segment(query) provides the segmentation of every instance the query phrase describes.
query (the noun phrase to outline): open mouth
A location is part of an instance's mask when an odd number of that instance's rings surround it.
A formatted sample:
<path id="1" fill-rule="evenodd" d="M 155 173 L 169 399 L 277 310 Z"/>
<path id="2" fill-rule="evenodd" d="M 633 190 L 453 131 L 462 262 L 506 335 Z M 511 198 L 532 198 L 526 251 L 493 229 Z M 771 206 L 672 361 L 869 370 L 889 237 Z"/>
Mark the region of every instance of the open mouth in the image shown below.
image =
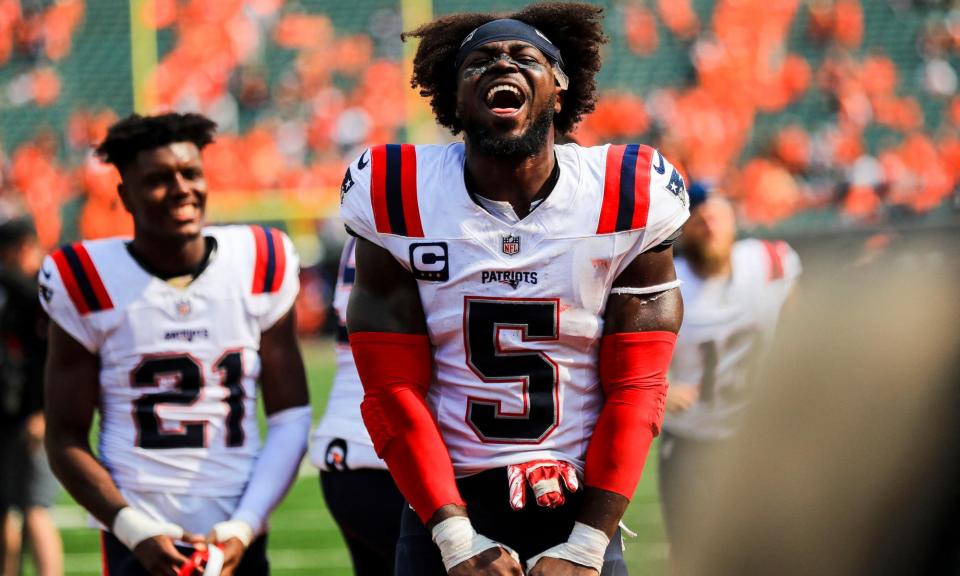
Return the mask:
<path id="1" fill-rule="evenodd" d="M 196 204 L 187 204 L 179 206 L 174 210 L 173 215 L 174 220 L 182 222 L 196 220 L 199 216 L 200 210 Z"/>
<path id="2" fill-rule="evenodd" d="M 519 89 L 512 85 L 506 84 L 497 84 L 490 88 L 487 93 L 485 98 L 485 102 L 492 112 L 497 115 L 506 116 L 512 115 L 518 112 L 523 106 L 525 102 L 525 96 Z"/>

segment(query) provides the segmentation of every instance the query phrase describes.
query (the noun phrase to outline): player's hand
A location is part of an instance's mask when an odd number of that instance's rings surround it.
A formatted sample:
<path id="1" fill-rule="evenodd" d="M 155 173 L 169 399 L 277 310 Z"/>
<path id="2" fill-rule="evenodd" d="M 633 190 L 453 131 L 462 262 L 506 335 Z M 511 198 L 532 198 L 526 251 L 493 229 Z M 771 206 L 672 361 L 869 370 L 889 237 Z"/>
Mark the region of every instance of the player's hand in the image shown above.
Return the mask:
<path id="1" fill-rule="evenodd" d="M 221 576 L 231 576 L 240 564 L 244 555 L 246 548 L 240 540 L 236 538 L 232 538 L 221 544 L 221 547 L 224 554 L 224 563 L 221 572 Z"/>
<path id="2" fill-rule="evenodd" d="M 139 542 L 133 551 L 135 557 L 151 576 L 173 576 L 188 559 L 177 550 L 174 544 L 173 539 L 167 536 L 155 536 Z M 184 535 L 182 541 L 203 545 L 202 537 L 197 540 L 193 536 Z"/>
<path id="3" fill-rule="evenodd" d="M 515 510 L 521 510 L 526 505 L 526 485 L 529 484 L 533 491 L 538 505 L 549 508 L 555 508 L 564 504 L 565 498 L 561 480 L 569 492 L 576 492 L 580 487 L 576 469 L 571 465 L 565 462 L 545 459 L 541 459 L 520 464 L 508 466 L 507 470 L 510 495 L 510 505 Z"/>
<path id="4" fill-rule="evenodd" d="M 606 550 L 610 544 L 610 538 L 606 533 L 590 525 L 576 521 L 567 541 L 554 546 L 528 559 L 526 565 L 529 575 L 552 576 L 556 575 L 567 576 L 597 576 L 602 569 Z"/>
<path id="5" fill-rule="evenodd" d="M 576 564 L 567 560 L 551 557 L 542 557 L 536 564 L 527 574 L 527 576 L 598 576 L 597 570 Z"/>
<path id="6" fill-rule="evenodd" d="M 678 413 L 686 411 L 697 402 L 699 394 L 699 390 L 697 386 L 678 384 L 673 384 L 668 387 L 665 406 L 666 411 L 672 413 Z"/>
<path id="7" fill-rule="evenodd" d="M 487 549 L 455 566 L 448 572 L 448 576 L 523 576 L 522 567 L 517 558 L 501 547 Z"/>
<path id="8" fill-rule="evenodd" d="M 224 562 L 221 572 L 221 576 L 231 576 L 239 565 L 242 559 L 247 547 L 252 540 L 254 535 L 252 528 L 244 522 L 236 520 L 217 523 L 207 536 L 207 542 L 212 545 L 219 545 L 224 553 Z"/>

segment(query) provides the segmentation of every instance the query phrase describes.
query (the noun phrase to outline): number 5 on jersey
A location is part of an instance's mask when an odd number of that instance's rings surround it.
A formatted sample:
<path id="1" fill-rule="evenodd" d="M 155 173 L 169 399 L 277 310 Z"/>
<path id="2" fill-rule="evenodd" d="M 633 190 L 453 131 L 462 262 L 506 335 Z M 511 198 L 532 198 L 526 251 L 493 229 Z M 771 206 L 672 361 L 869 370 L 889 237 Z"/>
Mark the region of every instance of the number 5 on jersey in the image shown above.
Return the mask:
<path id="1" fill-rule="evenodd" d="M 502 401 L 490 398 L 469 398 L 467 409 L 467 421 L 482 441 L 493 443 L 514 443 L 537 444 L 546 439 L 559 423 L 558 396 L 559 370 L 557 364 L 544 353 L 519 349 L 503 349 L 500 340 L 500 330 L 520 330 L 522 342 L 558 340 L 559 330 L 559 302 L 555 299 L 522 299 L 465 297 L 465 344 L 468 366 L 485 382 L 496 384 L 522 382 L 523 411 L 519 413 L 505 413 L 502 408 Z"/>

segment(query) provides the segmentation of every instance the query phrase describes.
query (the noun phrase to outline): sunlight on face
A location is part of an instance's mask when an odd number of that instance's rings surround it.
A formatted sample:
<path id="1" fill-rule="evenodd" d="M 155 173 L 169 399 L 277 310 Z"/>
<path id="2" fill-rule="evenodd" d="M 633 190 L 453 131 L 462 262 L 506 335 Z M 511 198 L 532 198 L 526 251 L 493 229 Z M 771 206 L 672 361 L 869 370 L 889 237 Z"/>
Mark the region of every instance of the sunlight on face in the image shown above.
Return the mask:
<path id="1" fill-rule="evenodd" d="M 736 237 L 736 220 L 733 207 L 727 200 L 718 197 L 714 197 L 707 200 L 693 211 L 684 228 L 683 239 L 685 249 L 695 251 L 709 258 L 725 258 L 729 255 Z"/>

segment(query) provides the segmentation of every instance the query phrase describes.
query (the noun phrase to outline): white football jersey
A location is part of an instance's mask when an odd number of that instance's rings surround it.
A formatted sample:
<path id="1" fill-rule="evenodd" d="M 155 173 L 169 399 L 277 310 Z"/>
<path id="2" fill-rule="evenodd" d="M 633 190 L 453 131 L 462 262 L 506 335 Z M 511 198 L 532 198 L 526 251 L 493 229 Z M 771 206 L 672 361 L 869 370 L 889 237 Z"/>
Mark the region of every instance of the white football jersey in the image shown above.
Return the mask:
<path id="1" fill-rule="evenodd" d="M 732 252 L 731 277 L 703 279 L 694 274 L 686 260 L 679 256 L 675 262 L 684 302 L 684 320 L 679 335 L 670 370 L 670 385 L 695 385 L 699 387 L 699 399 L 691 408 L 681 413 L 667 413 L 663 429 L 681 437 L 704 440 L 728 437 L 736 431 L 739 417 L 747 404 L 747 398 L 757 366 L 774 333 L 781 310 L 801 271 L 799 256 L 785 243 L 750 239 L 736 242 Z"/>
<path id="2" fill-rule="evenodd" d="M 688 197 L 680 174 L 654 149 L 642 145 L 583 147 L 571 144 L 555 147 L 560 177 L 549 196 L 521 221 L 509 224 L 481 208 L 468 193 L 464 181 L 464 144 L 439 146 L 385 145 L 366 150 L 349 168 L 342 187 L 342 216 L 352 232 L 386 249 L 416 278 L 434 353 L 434 378 L 427 397 L 459 477 L 537 458 L 562 459 L 582 469 L 587 446 L 603 401 L 598 379 L 598 352 L 606 303 L 614 279 L 641 253 L 664 242 L 688 217 Z"/>
<path id="3" fill-rule="evenodd" d="M 248 481 L 260 446 L 256 416 L 257 381 L 260 374 L 260 334 L 287 313 L 299 292 L 298 260 L 289 239 L 279 231 L 259 226 L 206 227 L 204 235 L 215 239 L 218 247 L 203 272 L 185 288 L 178 288 L 146 272 L 127 250 L 128 239 L 114 238 L 67 245 L 45 258 L 40 275 L 42 304 L 53 320 L 100 360 L 100 414 L 99 457 L 120 489 L 125 493 L 157 493 L 216 499 L 240 497 Z M 169 520 L 182 511 L 172 510 L 163 515 Z"/>
<path id="4" fill-rule="evenodd" d="M 333 305 L 338 321 L 336 351 L 337 368 L 324 415 L 311 437 L 311 462 L 322 470 L 341 470 L 365 468 L 386 469 L 386 465 L 375 453 L 373 444 L 362 420 L 360 406 L 363 396 L 363 390 L 347 337 L 346 318 L 347 307 L 355 276 L 355 252 L 356 238 L 350 237 L 344 247 L 337 276 Z"/>

